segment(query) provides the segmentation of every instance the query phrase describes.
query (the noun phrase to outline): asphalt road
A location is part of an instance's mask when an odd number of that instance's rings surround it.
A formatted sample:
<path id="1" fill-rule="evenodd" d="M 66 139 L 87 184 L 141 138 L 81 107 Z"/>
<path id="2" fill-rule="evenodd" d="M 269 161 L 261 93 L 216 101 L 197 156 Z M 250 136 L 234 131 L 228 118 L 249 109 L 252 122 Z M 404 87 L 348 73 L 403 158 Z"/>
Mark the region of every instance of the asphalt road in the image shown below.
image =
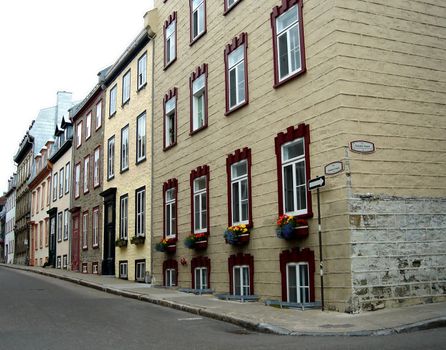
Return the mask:
<path id="1" fill-rule="evenodd" d="M 446 328 L 442 328 L 400 335 L 377 337 L 302 337 L 280 336 L 255 333 L 230 324 L 200 317 L 187 313 L 109 294 L 48 277 L 0 267 L 0 349 L 9 350 L 46 349 L 74 349 L 78 350 L 97 349 L 129 350 L 134 349 L 254 349 L 258 350 L 263 349 L 356 349 L 443 349 L 446 343 Z"/>

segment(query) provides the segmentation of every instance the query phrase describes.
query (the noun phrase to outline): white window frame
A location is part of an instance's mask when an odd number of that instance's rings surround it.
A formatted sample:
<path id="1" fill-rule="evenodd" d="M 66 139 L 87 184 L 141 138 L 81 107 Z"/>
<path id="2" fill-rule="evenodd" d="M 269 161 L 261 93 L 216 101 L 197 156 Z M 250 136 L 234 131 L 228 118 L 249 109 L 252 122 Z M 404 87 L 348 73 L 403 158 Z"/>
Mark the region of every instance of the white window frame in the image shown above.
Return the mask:
<path id="1" fill-rule="evenodd" d="M 165 192 L 165 218 L 166 222 L 165 224 L 166 230 L 165 234 L 166 238 L 172 238 L 176 236 L 176 217 L 173 217 L 173 214 L 176 213 L 176 187 L 172 187 L 174 188 L 167 189 Z M 168 194 L 172 192 L 172 199 L 168 199 Z"/>
<path id="2" fill-rule="evenodd" d="M 82 214 L 82 247 L 83 249 L 87 249 L 88 247 L 88 212 L 86 212 Z"/>
<path id="3" fill-rule="evenodd" d="M 205 175 L 198 178 L 194 179 L 193 184 L 193 209 L 192 207 L 194 218 L 194 233 L 202 233 L 207 232 L 207 214 L 208 216 L 207 207 L 208 196 L 207 191 L 207 176 Z M 197 188 L 199 181 L 204 179 L 205 184 L 204 189 Z M 206 202 L 205 207 L 203 210 L 203 197 Z M 205 216 L 203 221 L 203 211 Z M 198 203 L 198 209 L 197 206 L 197 201 Z M 197 218 L 197 213 L 198 215 L 198 221 Z"/>
<path id="4" fill-rule="evenodd" d="M 61 256 L 57 256 L 56 261 L 56 267 L 57 269 L 61 269 Z"/>
<path id="5" fill-rule="evenodd" d="M 68 265 L 68 255 L 63 255 L 63 262 L 62 267 L 63 269 L 67 269 Z"/>
<path id="6" fill-rule="evenodd" d="M 143 113 L 137 117 L 137 127 L 136 154 L 136 158 L 137 162 L 140 162 L 146 159 L 146 114 L 145 112 Z"/>
<path id="7" fill-rule="evenodd" d="M 59 172 L 59 198 L 62 198 L 64 194 L 64 189 L 65 175 L 64 173 L 65 169 L 66 168 L 62 167 Z"/>
<path id="8" fill-rule="evenodd" d="M 146 264 L 145 260 L 143 261 L 135 261 L 135 280 L 140 282 L 144 282 L 145 280 Z"/>
<path id="9" fill-rule="evenodd" d="M 206 15 L 206 11 L 205 0 L 191 0 L 191 36 L 192 42 L 198 38 L 205 32 L 206 28 L 206 21 L 205 17 Z M 195 34 L 195 28 L 196 27 L 197 31 Z"/>
<path id="10" fill-rule="evenodd" d="M 238 47 L 227 56 L 228 66 L 227 76 L 228 80 L 228 101 L 229 111 L 234 109 L 246 102 L 246 85 L 247 83 L 245 79 L 246 75 L 246 65 L 245 48 L 246 42 Z M 236 86 L 235 95 L 235 103 L 231 105 L 231 95 L 232 97 L 231 89 L 232 83 L 231 72 L 235 70 L 235 88 Z M 235 56 L 241 52 L 243 53 L 241 57 L 233 62 L 231 62 L 231 56 Z M 243 95 L 243 98 L 240 96 Z"/>
<path id="11" fill-rule="evenodd" d="M 88 263 L 82 263 L 82 273 L 88 273 Z"/>
<path id="12" fill-rule="evenodd" d="M 307 184 L 306 171 L 305 146 L 305 138 L 299 138 L 287 143 L 281 146 L 282 166 L 282 184 L 283 206 L 283 210 L 285 214 L 294 216 L 306 214 L 308 211 Z M 298 206 L 297 194 L 296 173 L 296 165 L 303 162 L 304 175 L 304 179 L 303 183 L 298 186 L 300 187 L 304 187 L 305 199 L 305 208 L 303 209 L 297 210 Z M 292 167 L 293 181 L 293 206 L 294 210 L 290 211 L 287 211 L 285 186 L 286 186 L 285 172 L 285 168 L 290 166 Z M 303 153 L 291 159 L 285 160 L 285 153 L 284 151 L 286 147 L 302 142 Z"/>
<path id="13" fill-rule="evenodd" d="M 89 176 L 90 160 L 90 156 L 86 156 L 88 157 L 84 158 L 84 165 L 83 184 L 83 192 L 85 193 L 89 192 Z"/>
<path id="14" fill-rule="evenodd" d="M 109 108 L 109 117 L 113 116 L 116 112 L 117 104 L 117 84 L 116 84 L 110 89 Z"/>
<path id="15" fill-rule="evenodd" d="M 192 132 L 202 128 L 206 123 L 206 78 L 206 74 L 203 73 L 197 78 L 192 82 Z M 202 108 L 201 119 L 200 116 L 200 106 Z"/>
<path id="16" fill-rule="evenodd" d="M 231 178 L 231 217 L 232 225 L 249 224 L 250 217 L 249 216 L 249 188 L 248 165 L 248 160 L 244 159 L 236 163 L 231 164 L 230 174 Z M 238 188 L 238 196 L 237 200 L 239 220 L 238 221 L 234 220 L 235 207 L 234 203 L 235 203 L 234 193 L 233 189 L 235 184 Z M 235 176 L 234 171 L 235 167 L 245 162 L 246 169 L 246 173 L 239 176 Z M 247 195 L 247 199 L 242 199 L 242 182 L 246 182 Z M 247 216 L 245 220 L 243 220 L 243 212 L 242 208 L 245 201 L 247 208 Z"/>
<path id="17" fill-rule="evenodd" d="M 98 263 L 92 263 L 92 273 L 94 274 L 98 274 L 98 271 L 99 267 Z"/>
<path id="18" fill-rule="evenodd" d="M 112 136 L 112 137 L 108 139 L 108 144 L 107 169 L 107 175 L 108 179 L 110 179 L 114 177 L 115 157 L 115 136 Z"/>
<path id="19" fill-rule="evenodd" d="M 295 266 L 296 279 L 295 294 L 297 303 L 305 303 L 310 302 L 311 298 L 310 291 L 311 293 L 310 287 L 309 264 L 306 262 L 295 262 L 286 264 L 286 271 L 287 301 L 292 303 L 290 294 L 289 273 L 290 275 L 289 266 Z M 300 276 L 300 266 L 306 266 L 306 270 L 308 285 L 303 285 Z M 301 290 L 305 290 L 308 297 L 307 300 L 302 300 L 301 295 Z"/>
<path id="20" fill-rule="evenodd" d="M 121 172 L 125 171 L 125 170 L 129 169 L 129 125 L 128 125 L 121 129 L 121 139 L 120 160 L 120 166 Z"/>
<path id="21" fill-rule="evenodd" d="M 57 212 L 57 242 L 61 242 L 62 241 L 62 237 L 63 219 L 63 212 L 59 212 L 58 214 Z"/>
<path id="22" fill-rule="evenodd" d="M 71 169 L 71 165 L 70 162 L 68 162 L 65 167 L 65 194 L 68 194 L 70 191 L 70 179 L 71 175 L 70 173 Z"/>
<path id="23" fill-rule="evenodd" d="M 122 105 L 126 104 L 130 99 L 131 83 L 131 70 L 129 70 L 123 75 L 122 80 Z"/>
<path id="24" fill-rule="evenodd" d="M 225 0 L 226 7 L 226 11 L 228 11 L 232 8 L 240 1 L 242 0 Z"/>
<path id="25" fill-rule="evenodd" d="M 168 268 L 166 269 L 165 270 L 165 281 L 166 287 L 172 287 L 177 285 L 176 276 L 176 269 L 172 268 Z"/>
<path id="26" fill-rule="evenodd" d="M 201 290 L 208 289 L 208 268 L 206 267 L 196 267 L 194 270 L 195 289 Z M 203 281 L 203 276 L 205 280 L 205 282 L 203 282 Z"/>
<path id="27" fill-rule="evenodd" d="M 57 172 L 53 174 L 53 186 L 52 191 L 53 189 L 53 193 L 52 197 L 53 201 L 55 201 L 57 200 L 58 184 L 58 174 Z M 38 211 L 38 205 L 37 207 L 37 213 Z"/>
<path id="28" fill-rule="evenodd" d="M 119 262 L 119 278 L 123 279 L 127 279 L 128 277 L 128 262 Z"/>
<path id="29" fill-rule="evenodd" d="M 147 82 L 147 53 L 144 53 L 138 60 L 138 71 L 137 86 L 138 90 L 145 86 Z"/>
<path id="30" fill-rule="evenodd" d="M 167 66 L 171 63 L 176 59 L 176 20 L 174 20 L 166 27 L 165 32 L 164 51 L 165 49 L 165 66 Z"/>
<path id="31" fill-rule="evenodd" d="M 85 138 L 86 140 L 90 138 L 91 136 L 92 117 L 92 112 L 90 111 L 86 116 L 86 134 Z"/>
<path id="32" fill-rule="evenodd" d="M 92 215 L 92 230 L 93 228 L 92 237 L 92 246 L 94 247 L 98 247 L 99 245 L 99 208 L 97 207 L 95 208 L 93 208 Z"/>
<path id="33" fill-rule="evenodd" d="M 249 265 L 235 265 L 233 268 L 233 295 L 237 295 L 242 296 L 250 295 L 251 291 L 250 280 L 250 269 Z M 245 272 L 244 274 L 244 272 L 246 268 L 248 272 L 247 275 L 248 276 L 247 281 L 244 281 Z M 240 271 L 239 275 L 239 279 L 237 282 L 236 274 L 236 270 Z M 240 287 L 240 294 L 236 294 L 237 286 L 238 284 Z M 247 293 L 245 293 L 245 289 L 247 289 Z"/>
<path id="34" fill-rule="evenodd" d="M 81 120 L 76 126 L 76 147 L 80 147 L 82 143 L 82 133 L 83 123 Z"/>
<path id="35" fill-rule="evenodd" d="M 80 169 L 81 164 L 79 163 L 75 165 L 75 198 L 78 198 L 80 195 L 80 183 L 81 167 Z"/>
<path id="36" fill-rule="evenodd" d="M 102 125 L 102 100 L 100 100 L 96 105 L 96 124 L 95 128 L 96 130 L 100 128 Z"/>
<path id="37" fill-rule="evenodd" d="M 143 189 L 136 190 L 135 193 L 136 202 L 135 219 L 135 236 L 140 237 L 138 236 L 144 237 L 145 235 L 145 225 L 146 227 L 145 218 L 145 211 L 146 207 L 145 198 L 145 188 L 141 188 Z"/>
<path id="38" fill-rule="evenodd" d="M 100 185 L 100 176 L 99 172 L 100 172 L 99 166 L 100 154 L 100 147 L 99 147 L 95 149 L 94 154 L 94 161 L 93 166 L 94 164 L 93 173 L 93 186 L 96 187 Z"/>
<path id="39" fill-rule="evenodd" d="M 128 239 L 128 195 L 126 195 L 122 197 L 120 199 L 120 239 Z"/>
<path id="40" fill-rule="evenodd" d="M 68 240 L 69 230 L 69 213 L 68 209 L 65 209 L 64 212 L 64 229 L 63 238 L 64 240 Z"/>
<path id="41" fill-rule="evenodd" d="M 165 116 L 164 120 L 165 126 L 165 148 L 167 148 L 175 144 L 177 135 L 176 134 L 176 96 L 173 96 L 173 97 L 166 101 L 165 104 Z M 172 121 L 172 126 L 170 129 L 170 121 Z M 173 136 L 171 140 L 171 129 Z"/>

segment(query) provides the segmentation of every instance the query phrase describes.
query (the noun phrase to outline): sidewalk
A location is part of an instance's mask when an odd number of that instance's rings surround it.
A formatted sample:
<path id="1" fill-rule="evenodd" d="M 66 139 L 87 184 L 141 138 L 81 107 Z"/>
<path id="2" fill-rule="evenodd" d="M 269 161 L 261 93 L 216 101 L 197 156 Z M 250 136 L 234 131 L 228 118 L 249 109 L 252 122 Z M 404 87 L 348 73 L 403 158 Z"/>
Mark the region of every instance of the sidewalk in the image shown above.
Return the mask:
<path id="1" fill-rule="evenodd" d="M 165 288 L 153 287 L 147 284 L 141 284 L 122 280 L 108 276 L 85 274 L 57 269 L 0 264 L 0 267 L 7 267 L 36 273 L 61 279 L 114 294 L 181 310 L 195 314 L 228 322 L 253 330 L 283 335 L 311 335 L 316 336 L 339 335 L 359 336 L 372 335 L 384 335 L 407 332 L 437 327 L 446 326 L 446 303 L 427 304 L 395 309 L 386 309 L 378 311 L 358 314 L 349 314 L 316 310 L 308 310 L 304 311 L 289 309 L 280 309 L 268 306 L 258 302 L 245 303 L 219 300 L 214 295 L 205 295 L 199 296 Z"/>

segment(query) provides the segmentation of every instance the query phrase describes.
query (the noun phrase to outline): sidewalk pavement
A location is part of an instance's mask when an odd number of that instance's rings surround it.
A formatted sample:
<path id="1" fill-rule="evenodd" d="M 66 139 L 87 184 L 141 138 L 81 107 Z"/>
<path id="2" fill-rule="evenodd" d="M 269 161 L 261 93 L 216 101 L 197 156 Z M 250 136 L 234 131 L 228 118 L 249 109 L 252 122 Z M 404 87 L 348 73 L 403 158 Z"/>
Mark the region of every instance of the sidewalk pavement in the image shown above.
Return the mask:
<path id="1" fill-rule="evenodd" d="M 260 302 L 221 301 L 212 295 L 195 295 L 161 287 L 127 281 L 108 276 L 86 274 L 58 269 L 13 265 L 0 264 L 0 266 L 37 273 L 75 283 L 100 290 L 105 292 L 152 303 L 235 324 L 252 330 L 283 335 L 300 335 L 325 336 L 342 335 L 351 336 L 386 335 L 446 326 L 446 303 L 427 304 L 368 312 L 357 314 L 349 314 L 311 309 L 311 310 L 282 309 L 266 306 Z"/>

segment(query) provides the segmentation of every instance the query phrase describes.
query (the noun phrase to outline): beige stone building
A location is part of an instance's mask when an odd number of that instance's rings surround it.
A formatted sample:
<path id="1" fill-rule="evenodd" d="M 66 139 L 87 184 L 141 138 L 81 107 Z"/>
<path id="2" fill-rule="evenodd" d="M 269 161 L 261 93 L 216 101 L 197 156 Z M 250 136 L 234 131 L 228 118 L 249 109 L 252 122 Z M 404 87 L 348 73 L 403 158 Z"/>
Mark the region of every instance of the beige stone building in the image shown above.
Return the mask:
<path id="1" fill-rule="evenodd" d="M 146 272 L 150 274 L 151 244 L 151 172 L 151 132 L 150 123 L 152 116 L 152 63 L 153 51 L 150 28 L 146 28 L 136 37 L 108 72 L 105 78 L 106 94 L 104 133 L 104 182 L 102 195 L 104 199 L 104 244 L 111 241 L 113 251 L 111 255 L 115 260 L 115 275 L 120 278 L 139 281 L 145 281 Z"/>
<path id="2" fill-rule="evenodd" d="M 441 0 L 424 3 L 413 1 L 384 2 L 351 0 L 330 1 L 316 0 L 226 0 L 218 3 L 206 1 L 156 0 L 159 26 L 151 19 L 157 35 L 155 41 L 155 87 L 153 133 L 153 225 L 154 243 L 167 239 L 154 255 L 154 277 L 157 284 L 196 289 L 210 289 L 236 298 L 257 296 L 266 299 L 292 303 L 321 302 L 320 264 L 316 196 L 308 189 L 308 180 L 326 174 L 326 185 L 321 189 L 322 243 L 325 305 L 327 309 L 351 312 L 444 299 L 446 284 L 445 266 L 446 184 L 445 170 L 446 134 L 444 69 L 446 44 L 439 23 L 446 20 Z M 278 234 L 276 222 L 282 213 L 293 217 L 295 229 L 289 232 L 285 224 Z M 233 229 L 224 236 L 228 226 L 242 225 L 243 239 Z M 189 250 L 183 243 L 191 233 L 195 242 Z M 119 130 L 125 122 L 111 132 L 119 140 Z M 294 239 L 282 239 L 287 233 L 294 234 Z"/>

